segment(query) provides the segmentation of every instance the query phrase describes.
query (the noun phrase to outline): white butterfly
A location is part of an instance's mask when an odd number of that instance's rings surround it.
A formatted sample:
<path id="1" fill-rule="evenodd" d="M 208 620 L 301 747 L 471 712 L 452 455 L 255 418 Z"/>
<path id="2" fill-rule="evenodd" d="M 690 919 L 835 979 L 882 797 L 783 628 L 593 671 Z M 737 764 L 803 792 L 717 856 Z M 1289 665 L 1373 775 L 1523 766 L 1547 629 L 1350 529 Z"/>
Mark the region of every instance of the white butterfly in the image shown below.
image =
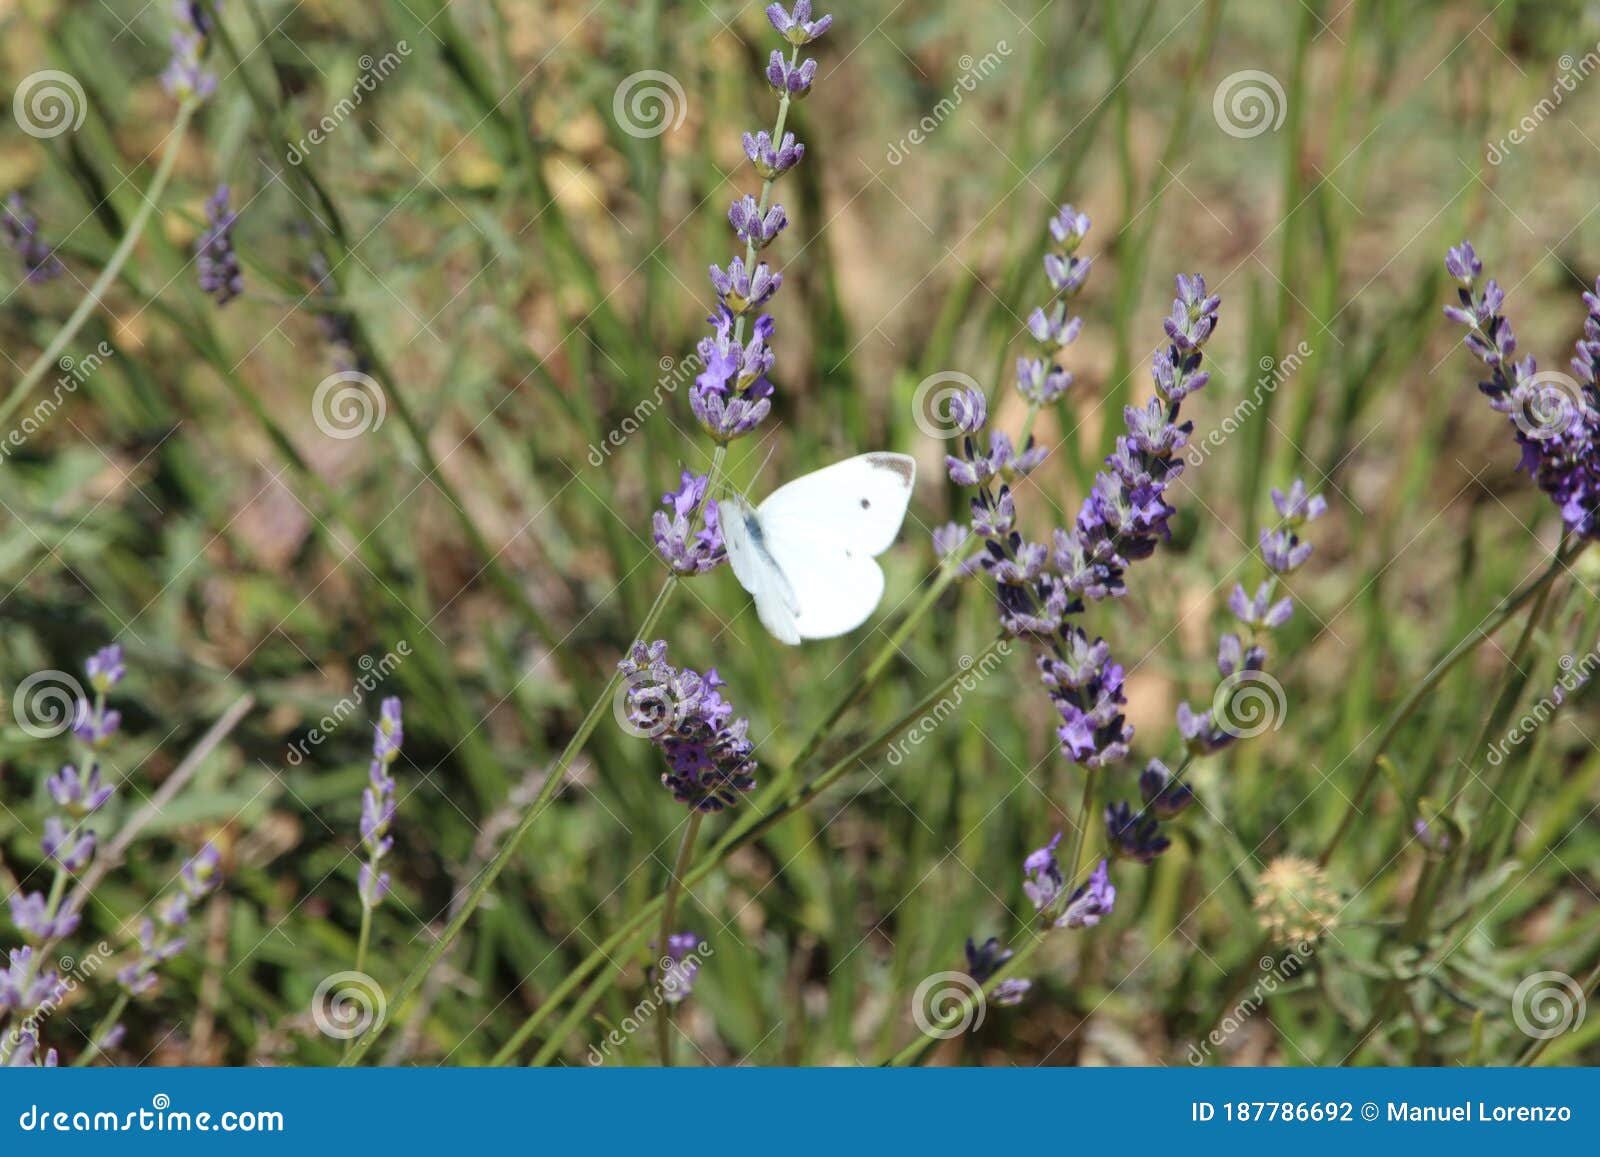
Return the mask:
<path id="1" fill-rule="evenodd" d="M 910 456 L 893 453 L 868 453 L 818 470 L 777 488 L 757 509 L 736 496 L 719 500 L 719 518 L 729 560 L 739 583 L 753 595 L 761 623 L 780 641 L 795 646 L 803 639 L 829 638 L 849 632 L 862 624 L 878 605 L 885 587 L 884 573 L 873 558 L 891 546 L 904 520 L 914 484 L 915 464 Z"/>

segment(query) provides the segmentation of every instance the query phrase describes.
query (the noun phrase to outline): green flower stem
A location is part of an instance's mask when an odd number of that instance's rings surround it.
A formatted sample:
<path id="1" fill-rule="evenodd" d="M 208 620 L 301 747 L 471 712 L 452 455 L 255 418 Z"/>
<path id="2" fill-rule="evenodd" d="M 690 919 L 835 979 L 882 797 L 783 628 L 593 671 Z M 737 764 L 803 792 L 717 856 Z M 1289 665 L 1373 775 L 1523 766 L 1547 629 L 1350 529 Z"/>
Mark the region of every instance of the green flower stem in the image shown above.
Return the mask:
<path id="1" fill-rule="evenodd" d="M 405 977 L 390 1003 L 397 1010 L 416 992 L 429 972 L 459 936 L 495 881 L 508 864 L 526 836 L 564 782 L 568 771 L 609 708 L 622 679 L 621 671 L 614 671 L 553 766 L 536 798 L 525 810 L 517 826 L 473 883 L 464 900 L 441 934 L 432 942 L 421 960 Z M 679 580 L 674 574 L 665 581 L 636 636 L 641 639 L 649 635 L 665 610 Z M 354 1065 L 374 1045 L 388 1024 L 387 1018 L 362 1036 L 340 1062 L 341 1066 Z"/>
<path id="2" fill-rule="evenodd" d="M 5 425 L 38 382 L 57 364 L 57 360 L 87 320 L 99 306 L 105 294 L 134 250 L 170 179 L 183 144 L 186 129 L 198 106 L 197 102 L 185 101 L 181 106 L 167 138 L 165 147 L 156 171 L 124 235 L 109 260 L 65 324 L 36 359 L 0 405 L 0 426 Z"/>
<path id="3" fill-rule="evenodd" d="M 119 993 L 115 1001 L 104 1017 L 95 1025 L 88 1045 L 73 1062 L 71 1067 L 87 1067 L 100 1053 L 101 1043 L 117 1024 L 129 1002 L 129 995 L 124 991 Z"/>
<path id="4" fill-rule="evenodd" d="M 696 809 L 691 815 L 684 831 L 663 900 L 657 949 L 661 959 L 666 959 L 682 887 L 682 881 L 688 870 L 694 847 L 705 813 Z M 661 1065 L 668 1068 L 673 1064 L 671 1034 L 672 1006 L 668 1005 L 658 1011 L 656 1018 L 656 1036 Z"/>
<path id="5" fill-rule="evenodd" d="M 850 770 L 877 753 L 949 691 L 967 671 L 959 667 L 897 721 L 851 751 L 767 813 L 749 812 L 681 877 L 685 888 L 692 887 L 722 864 L 735 851 L 751 843 L 808 804 Z M 494 1058 L 492 1064 L 507 1064 L 520 1048 L 584 979 L 618 956 L 662 908 L 665 897 L 657 896 L 630 917 L 553 990 L 548 998 L 535 1010 Z M 531 1064 L 540 1066 L 552 1058 L 589 1009 L 623 974 L 617 967 L 595 981 L 556 1028 Z"/>
<path id="6" fill-rule="evenodd" d="M 1326 866 L 1352 828 L 1380 773 L 1380 760 L 1397 737 L 1400 730 L 1450 671 L 1496 633 L 1525 605 L 1540 594 L 1589 544 L 1581 541 L 1568 550 L 1557 549 L 1547 569 L 1520 590 L 1508 596 L 1486 622 L 1459 640 L 1416 685 L 1388 719 L 1342 819 L 1318 859 L 1320 866 Z"/>

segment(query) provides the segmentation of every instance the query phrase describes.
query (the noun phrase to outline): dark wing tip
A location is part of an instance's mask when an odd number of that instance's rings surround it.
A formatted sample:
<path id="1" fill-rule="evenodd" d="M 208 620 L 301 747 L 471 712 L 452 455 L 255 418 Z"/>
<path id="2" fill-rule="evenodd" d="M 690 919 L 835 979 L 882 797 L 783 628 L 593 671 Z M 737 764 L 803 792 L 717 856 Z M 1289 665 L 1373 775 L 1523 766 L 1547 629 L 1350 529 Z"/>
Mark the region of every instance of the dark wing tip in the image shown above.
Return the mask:
<path id="1" fill-rule="evenodd" d="M 899 476 L 908 488 L 914 483 L 915 471 L 915 461 L 908 455 L 884 452 L 867 455 L 868 462 L 875 468 L 888 471 Z"/>

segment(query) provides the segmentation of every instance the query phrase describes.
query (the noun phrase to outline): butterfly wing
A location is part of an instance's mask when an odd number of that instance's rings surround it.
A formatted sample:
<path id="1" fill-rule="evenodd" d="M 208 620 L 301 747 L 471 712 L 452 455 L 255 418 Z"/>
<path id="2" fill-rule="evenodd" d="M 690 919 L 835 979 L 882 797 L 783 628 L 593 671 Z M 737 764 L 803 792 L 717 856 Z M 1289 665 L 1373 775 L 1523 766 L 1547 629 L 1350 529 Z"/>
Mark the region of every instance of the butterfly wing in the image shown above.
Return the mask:
<path id="1" fill-rule="evenodd" d="M 801 639 L 820 639 L 841 636 L 859 627 L 876 610 L 885 589 L 885 577 L 878 563 L 872 558 L 831 538 L 809 536 L 804 528 L 768 531 L 768 544 L 772 556 L 786 580 L 793 597 L 795 642 Z"/>
<path id="2" fill-rule="evenodd" d="M 802 476 L 778 488 L 762 502 L 757 513 L 769 539 L 780 537 L 780 531 L 803 529 L 807 537 L 814 539 L 833 538 L 854 552 L 871 557 L 880 554 L 892 544 L 898 534 L 908 508 L 915 477 L 915 462 L 909 455 L 881 452 L 857 456 Z"/>
<path id="3" fill-rule="evenodd" d="M 719 520 L 730 564 L 738 581 L 754 598 L 759 618 L 769 632 L 785 644 L 796 645 L 802 640 L 797 624 L 799 604 L 792 586 L 783 569 L 770 552 L 757 513 L 740 498 L 730 497 L 719 501 Z"/>
<path id="4" fill-rule="evenodd" d="M 755 523 L 766 555 L 773 561 L 789 588 L 797 638 L 829 638 L 852 631 L 870 616 L 882 598 L 885 582 L 882 570 L 872 559 L 892 544 L 904 520 L 915 476 L 914 459 L 901 454 L 873 453 L 852 458 L 796 479 L 773 492 L 756 511 Z"/>

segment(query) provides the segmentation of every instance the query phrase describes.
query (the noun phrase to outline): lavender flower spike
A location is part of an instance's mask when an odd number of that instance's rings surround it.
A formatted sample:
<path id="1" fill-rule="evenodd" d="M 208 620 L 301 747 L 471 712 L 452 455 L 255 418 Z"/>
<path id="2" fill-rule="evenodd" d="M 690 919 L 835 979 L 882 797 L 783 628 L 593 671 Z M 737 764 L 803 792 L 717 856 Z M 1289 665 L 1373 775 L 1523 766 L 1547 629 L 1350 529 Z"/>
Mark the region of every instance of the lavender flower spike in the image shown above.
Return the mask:
<path id="1" fill-rule="evenodd" d="M 1458 304 L 1445 307 L 1446 316 L 1467 328 L 1464 344 L 1489 370 L 1489 378 L 1478 385 L 1494 409 L 1506 415 L 1515 427 L 1521 458 L 1519 465 L 1554 502 L 1568 530 L 1582 538 L 1600 538 L 1600 281 L 1583 298 L 1588 313 L 1571 364 L 1574 377 L 1538 370 L 1534 357 L 1516 358 L 1517 340 L 1502 310 L 1505 295 L 1495 279 L 1479 285 L 1483 266 L 1470 243 L 1464 242 L 1447 253 L 1446 267 L 1458 284 Z"/>
<path id="2" fill-rule="evenodd" d="M 1054 903 L 1064 887 L 1064 882 L 1055 853 L 1062 837 L 1058 831 L 1045 847 L 1033 851 L 1025 860 L 1023 867 L 1025 878 L 1023 887 L 1024 893 L 1037 911 L 1042 911 Z"/>
<path id="3" fill-rule="evenodd" d="M 703 675 L 691 669 L 674 667 L 666 660 L 667 644 L 660 640 L 651 644 L 637 643 L 617 667 L 624 678 L 622 708 L 625 730 L 652 741 L 663 753 L 670 768 L 660 779 L 677 800 L 697 810 L 710 812 L 734 805 L 741 794 L 754 790 L 756 764 L 745 718 L 734 719 L 734 709 L 719 693 L 725 685 L 713 668 Z"/>
<path id="4" fill-rule="evenodd" d="M 364 906 L 369 909 L 376 907 L 389 892 L 390 876 L 379 867 L 394 843 L 389 831 L 397 809 L 396 784 L 389 769 L 399 755 L 403 740 L 402 707 L 400 698 L 390 696 L 381 701 L 379 720 L 374 729 L 373 757 L 369 769 L 369 785 L 363 792 L 360 831 L 362 843 L 368 858 L 360 867 L 357 892 Z"/>
<path id="5" fill-rule="evenodd" d="M 37 219 L 29 212 L 21 196 L 12 192 L 6 203 L 0 222 L 8 242 L 21 259 L 27 282 L 37 284 L 51 280 L 64 272 L 65 268 L 56 257 L 54 247 L 45 240 L 39 231 Z"/>
<path id="6" fill-rule="evenodd" d="M 229 208 L 230 190 L 228 185 L 222 184 L 207 202 L 208 227 L 196 244 L 196 262 L 200 288 L 222 307 L 244 292 L 244 279 L 238 256 L 233 247 L 232 232 L 238 216 Z"/>
<path id="7" fill-rule="evenodd" d="M 701 965 L 699 957 L 694 954 L 701 945 L 699 936 L 689 931 L 669 935 L 660 980 L 662 998 L 670 1005 L 679 1004 L 692 994 L 694 981 Z"/>
<path id="8" fill-rule="evenodd" d="M 1084 885 L 1076 890 L 1055 926 L 1059 928 L 1077 928 L 1094 926 L 1113 910 L 1117 892 L 1115 887 L 1110 883 L 1108 863 L 1103 859 Z"/>
<path id="9" fill-rule="evenodd" d="M 705 498 L 708 477 L 683 471 L 680 488 L 663 495 L 662 503 L 671 513 L 656 511 L 651 522 L 656 550 L 675 574 L 686 577 L 704 573 L 716 567 L 727 559 L 719 522 L 719 510 L 716 501 Z M 704 526 L 691 534 L 690 528 L 696 513 L 703 509 Z"/>
<path id="10" fill-rule="evenodd" d="M 832 15 L 824 15 L 812 21 L 810 0 L 796 0 L 791 13 L 785 10 L 782 4 L 775 3 L 766 8 L 766 14 L 774 29 L 795 47 L 801 47 L 821 37 L 832 26 Z"/>

